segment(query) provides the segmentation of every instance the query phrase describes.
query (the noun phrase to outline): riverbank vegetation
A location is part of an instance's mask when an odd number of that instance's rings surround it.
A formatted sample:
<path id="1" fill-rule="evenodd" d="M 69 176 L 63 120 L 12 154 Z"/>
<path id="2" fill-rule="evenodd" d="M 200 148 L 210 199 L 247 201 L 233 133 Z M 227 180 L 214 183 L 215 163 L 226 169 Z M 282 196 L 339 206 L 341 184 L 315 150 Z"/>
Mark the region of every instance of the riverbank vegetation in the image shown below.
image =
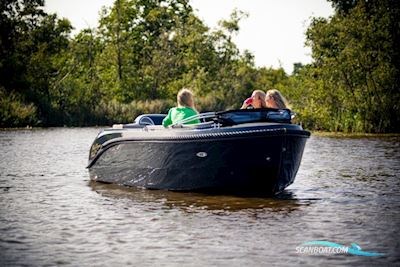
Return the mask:
<path id="1" fill-rule="evenodd" d="M 240 31 L 240 21 L 248 15 L 235 9 L 229 18 L 220 21 L 219 28 L 211 30 L 196 16 L 187 0 L 116 0 L 113 6 L 103 8 L 97 29 L 85 29 L 71 38 L 72 26 L 69 21 L 43 11 L 44 0 L 5 0 L 0 7 L 0 127 L 49 126 L 84 126 L 131 122 L 135 116 L 144 113 L 165 113 L 174 105 L 177 91 L 185 86 L 192 88 L 196 95 L 196 105 L 199 111 L 213 111 L 239 108 L 243 100 L 255 89 L 267 90 L 273 88 L 280 90 L 290 101 L 292 109 L 298 114 L 297 120 L 307 129 L 328 131 L 349 132 L 383 133 L 400 131 L 400 58 L 398 45 L 400 41 L 400 2 L 395 0 L 370 1 L 360 0 L 352 1 L 330 0 L 336 12 L 329 18 L 312 18 L 306 34 L 306 44 L 311 47 L 313 63 L 305 65 L 295 63 L 293 73 L 288 74 L 281 68 L 255 67 L 253 55 L 247 51 L 240 52 L 231 38 Z"/>

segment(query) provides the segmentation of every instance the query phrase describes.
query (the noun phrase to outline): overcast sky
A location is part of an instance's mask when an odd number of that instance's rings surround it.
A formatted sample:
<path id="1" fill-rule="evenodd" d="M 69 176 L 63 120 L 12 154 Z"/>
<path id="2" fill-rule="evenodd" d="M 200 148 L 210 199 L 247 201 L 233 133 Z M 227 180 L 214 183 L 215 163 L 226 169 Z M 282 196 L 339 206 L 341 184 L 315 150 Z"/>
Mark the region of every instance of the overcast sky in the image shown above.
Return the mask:
<path id="1" fill-rule="evenodd" d="M 241 51 L 246 49 L 252 52 L 255 57 L 256 65 L 277 68 L 282 66 L 289 75 L 292 71 L 295 62 L 311 63 L 310 49 L 304 46 L 305 38 L 305 32 L 310 22 L 310 17 L 329 17 L 334 13 L 330 3 L 325 0 L 191 0 L 190 2 L 198 16 L 211 28 L 216 27 L 219 20 L 228 18 L 232 11 L 236 8 L 250 15 L 240 23 L 240 32 L 235 38 L 235 42 Z M 46 0 L 46 11 L 50 13 L 56 13 L 61 17 L 68 18 L 75 28 L 74 34 L 87 27 L 96 27 L 101 6 L 111 6 L 115 0 Z"/>

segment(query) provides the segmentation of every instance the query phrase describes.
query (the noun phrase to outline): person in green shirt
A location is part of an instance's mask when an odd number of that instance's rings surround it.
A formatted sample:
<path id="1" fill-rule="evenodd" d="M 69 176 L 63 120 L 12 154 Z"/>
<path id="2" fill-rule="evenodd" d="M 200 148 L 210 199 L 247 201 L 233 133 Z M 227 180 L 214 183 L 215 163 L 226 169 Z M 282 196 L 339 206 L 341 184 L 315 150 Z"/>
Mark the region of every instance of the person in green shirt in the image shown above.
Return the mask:
<path id="1" fill-rule="evenodd" d="M 170 109 L 167 116 L 164 119 L 162 123 L 164 127 L 167 127 L 179 121 L 195 115 L 198 114 L 194 106 L 194 103 L 193 94 L 189 89 L 183 88 L 178 92 L 177 96 L 177 100 L 178 106 Z M 200 119 L 195 119 L 185 123 L 186 124 L 193 124 L 200 123 Z"/>

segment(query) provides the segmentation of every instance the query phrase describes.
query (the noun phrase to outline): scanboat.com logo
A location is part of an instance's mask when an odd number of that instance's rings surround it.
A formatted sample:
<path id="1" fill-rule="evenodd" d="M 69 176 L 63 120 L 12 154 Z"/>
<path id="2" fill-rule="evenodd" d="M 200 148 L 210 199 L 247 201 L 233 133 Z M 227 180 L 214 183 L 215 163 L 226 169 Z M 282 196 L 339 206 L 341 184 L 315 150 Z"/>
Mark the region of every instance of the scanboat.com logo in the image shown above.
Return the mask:
<path id="1" fill-rule="evenodd" d="M 311 241 L 303 243 L 300 247 L 296 247 L 296 253 L 305 254 L 350 254 L 364 256 L 383 256 L 385 253 L 372 252 L 362 251 L 361 247 L 355 243 L 352 243 L 350 247 L 343 245 L 327 241 Z"/>

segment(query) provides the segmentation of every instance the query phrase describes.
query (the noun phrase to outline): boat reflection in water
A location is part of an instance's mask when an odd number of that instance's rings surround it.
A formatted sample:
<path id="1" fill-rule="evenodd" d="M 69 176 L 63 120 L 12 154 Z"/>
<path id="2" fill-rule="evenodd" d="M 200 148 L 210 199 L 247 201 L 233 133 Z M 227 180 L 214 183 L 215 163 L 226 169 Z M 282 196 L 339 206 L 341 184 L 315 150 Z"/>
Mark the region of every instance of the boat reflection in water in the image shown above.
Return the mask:
<path id="1" fill-rule="evenodd" d="M 208 194 L 193 192 L 177 192 L 165 190 L 147 190 L 142 188 L 132 187 L 123 187 L 118 185 L 112 184 L 99 183 L 91 180 L 88 184 L 91 189 L 103 197 L 119 203 L 124 202 L 128 208 L 134 206 L 141 207 L 145 209 L 152 209 L 156 210 L 165 209 L 177 209 L 186 212 L 197 212 L 208 211 L 214 213 L 224 212 L 255 211 L 268 211 L 280 214 L 287 214 L 299 209 L 304 206 L 307 206 L 315 202 L 315 199 L 297 199 L 293 193 L 286 191 L 274 197 L 245 197 L 230 195 L 212 194 Z"/>
<path id="2" fill-rule="evenodd" d="M 310 134 L 298 125 L 291 123 L 291 111 L 286 109 L 255 109 L 253 110 L 238 110 L 200 114 L 177 123 L 168 128 L 159 125 L 163 117 L 162 114 L 141 116 L 132 124 L 118 125 L 100 132 L 93 143 L 90 152 L 88 165 L 90 177 L 93 181 L 146 188 L 179 191 L 218 193 L 229 193 L 257 196 L 274 195 L 281 192 L 289 185 L 293 183 L 300 164 L 306 141 Z M 183 124 L 196 118 L 204 122 L 194 125 Z"/>

